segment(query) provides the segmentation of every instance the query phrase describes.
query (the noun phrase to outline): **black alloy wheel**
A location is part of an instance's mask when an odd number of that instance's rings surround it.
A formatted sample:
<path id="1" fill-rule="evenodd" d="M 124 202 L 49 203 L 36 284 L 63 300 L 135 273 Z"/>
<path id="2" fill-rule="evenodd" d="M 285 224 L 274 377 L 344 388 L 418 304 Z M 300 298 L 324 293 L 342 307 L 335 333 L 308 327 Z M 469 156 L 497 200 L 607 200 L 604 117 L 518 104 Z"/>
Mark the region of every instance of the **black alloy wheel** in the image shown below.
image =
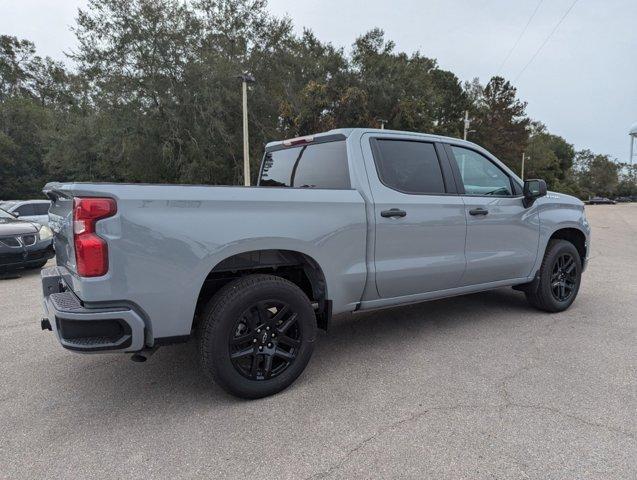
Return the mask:
<path id="1" fill-rule="evenodd" d="M 252 380 L 266 380 L 278 376 L 294 363 L 302 340 L 302 332 L 297 323 L 298 315 L 288 303 L 274 300 L 256 302 L 247 309 L 236 322 L 229 339 L 229 348 L 230 356 L 233 366 L 241 375 Z"/>
<path id="2" fill-rule="evenodd" d="M 553 267 L 551 277 L 551 290 L 552 294 L 557 301 L 562 302 L 569 300 L 570 296 L 574 294 L 577 281 L 577 271 L 575 259 L 570 253 L 563 253 L 556 258 Z"/>

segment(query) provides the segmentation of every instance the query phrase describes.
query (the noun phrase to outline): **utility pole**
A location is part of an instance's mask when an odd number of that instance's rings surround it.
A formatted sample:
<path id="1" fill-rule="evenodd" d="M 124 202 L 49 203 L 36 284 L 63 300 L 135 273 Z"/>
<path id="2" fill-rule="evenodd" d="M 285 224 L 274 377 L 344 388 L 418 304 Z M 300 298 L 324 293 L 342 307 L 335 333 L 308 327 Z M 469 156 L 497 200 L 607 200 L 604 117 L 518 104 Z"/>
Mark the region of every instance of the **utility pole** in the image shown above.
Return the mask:
<path id="1" fill-rule="evenodd" d="M 524 180 L 525 159 L 526 158 L 525 153 L 524 151 L 522 156 L 521 173 L 521 179 Z M 530 160 L 531 158 L 529 155 L 528 159 Z"/>
<path id="2" fill-rule="evenodd" d="M 242 99 L 243 121 L 243 148 L 244 156 L 243 160 L 244 186 L 250 186 L 250 174 L 249 151 L 248 115 L 247 94 L 247 87 L 248 83 L 253 83 L 256 81 L 254 77 L 246 72 L 236 78 L 242 79 Z"/>
<path id="3" fill-rule="evenodd" d="M 467 136 L 470 130 L 469 129 L 471 121 L 469 118 L 468 110 L 465 111 L 464 126 L 464 132 L 463 139 L 466 140 L 467 140 Z"/>

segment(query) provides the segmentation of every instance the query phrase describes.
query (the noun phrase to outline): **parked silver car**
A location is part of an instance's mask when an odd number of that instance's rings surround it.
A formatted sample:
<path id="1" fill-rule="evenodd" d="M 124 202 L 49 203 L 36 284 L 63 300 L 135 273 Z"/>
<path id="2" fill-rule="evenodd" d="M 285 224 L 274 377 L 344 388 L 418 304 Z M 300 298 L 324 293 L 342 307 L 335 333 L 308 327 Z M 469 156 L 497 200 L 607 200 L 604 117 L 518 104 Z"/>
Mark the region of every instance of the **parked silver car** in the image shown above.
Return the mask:
<path id="1" fill-rule="evenodd" d="M 0 208 L 23 220 L 29 221 L 48 226 L 48 211 L 51 204 L 50 200 L 6 200 L 4 201 L 0 201 Z"/>

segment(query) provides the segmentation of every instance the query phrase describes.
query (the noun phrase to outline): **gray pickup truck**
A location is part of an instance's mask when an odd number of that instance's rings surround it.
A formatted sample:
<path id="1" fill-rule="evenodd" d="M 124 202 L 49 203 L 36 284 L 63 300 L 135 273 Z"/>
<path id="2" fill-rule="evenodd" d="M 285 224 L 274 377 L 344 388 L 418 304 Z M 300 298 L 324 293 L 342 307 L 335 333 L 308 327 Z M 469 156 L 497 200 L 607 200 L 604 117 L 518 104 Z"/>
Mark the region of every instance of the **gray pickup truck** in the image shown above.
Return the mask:
<path id="1" fill-rule="evenodd" d="M 345 129 L 267 144 L 256 187 L 73 183 L 48 183 L 44 191 L 52 201 L 48 219 L 54 235 L 57 266 L 42 270 L 45 313 L 41 328 L 53 330 L 64 348 L 79 352 L 131 352 L 140 360 L 162 345 L 185 341 L 197 334 L 203 370 L 228 392 L 241 397 L 255 398 L 273 394 L 290 385 L 304 370 L 312 354 L 317 328 L 327 329 L 332 315 L 408 304 L 509 286 L 524 292 L 532 306 L 552 313 L 567 309 L 575 299 L 590 250 L 590 231 L 582 202 L 570 196 L 547 191 L 543 180 L 522 180 L 487 151 L 470 142 L 432 135 L 372 129 Z"/>

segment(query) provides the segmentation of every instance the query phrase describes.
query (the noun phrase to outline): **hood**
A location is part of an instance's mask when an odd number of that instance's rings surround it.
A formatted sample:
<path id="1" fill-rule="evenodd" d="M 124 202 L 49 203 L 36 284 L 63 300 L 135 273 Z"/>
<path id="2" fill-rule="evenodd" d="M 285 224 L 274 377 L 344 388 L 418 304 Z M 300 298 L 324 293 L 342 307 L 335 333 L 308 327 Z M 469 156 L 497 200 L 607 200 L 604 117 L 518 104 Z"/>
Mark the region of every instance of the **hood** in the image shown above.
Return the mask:
<path id="1" fill-rule="evenodd" d="M 27 234 L 34 233 L 38 233 L 38 226 L 30 222 L 18 219 L 19 218 L 0 218 L 0 237 Z"/>

